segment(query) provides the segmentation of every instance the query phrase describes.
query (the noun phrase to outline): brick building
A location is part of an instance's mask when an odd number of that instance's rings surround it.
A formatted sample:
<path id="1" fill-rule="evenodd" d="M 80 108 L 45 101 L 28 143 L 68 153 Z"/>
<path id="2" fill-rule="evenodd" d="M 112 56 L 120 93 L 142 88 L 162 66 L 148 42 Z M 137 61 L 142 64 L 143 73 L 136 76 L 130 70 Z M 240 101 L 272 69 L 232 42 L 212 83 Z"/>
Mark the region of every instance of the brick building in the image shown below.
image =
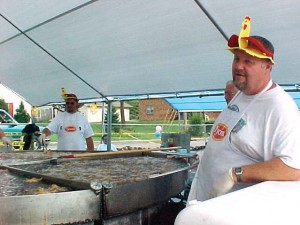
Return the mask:
<path id="1" fill-rule="evenodd" d="M 163 99 L 148 99 L 146 100 L 139 100 L 139 120 L 142 121 L 167 121 L 171 119 L 176 119 L 178 115 L 177 114 L 177 113 L 171 106 L 168 102 Z M 206 121 L 214 121 L 220 113 L 220 111 L 202 111 L 203 114 Z M 189 113 L 193 113 L 191 112 L 186 112 Z"/>
<path id="2" fill-rule="evenodd" d="M 170 118 L 173 109 L 172 108 L 164 99 L 148 99 L 146 100 L 139 100 L 139 120 L 142 121 L 152 121 L 165 120 L 169 118 Z"/>

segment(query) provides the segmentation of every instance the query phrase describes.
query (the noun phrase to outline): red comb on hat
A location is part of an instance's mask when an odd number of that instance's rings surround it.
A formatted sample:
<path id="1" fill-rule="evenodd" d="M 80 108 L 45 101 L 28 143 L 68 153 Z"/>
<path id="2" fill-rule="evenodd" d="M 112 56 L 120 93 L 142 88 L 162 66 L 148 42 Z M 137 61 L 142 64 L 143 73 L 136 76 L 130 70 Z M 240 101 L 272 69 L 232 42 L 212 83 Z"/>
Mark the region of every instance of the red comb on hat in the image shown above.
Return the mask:
<path id="1" fill-rule="evenodd" d="M 250 44 L 256 48 L 260 51 L 265 55 L 273 58 L 273 54 L 266 49 L 259 41 L 252 37 L 243 37 L 241 38 L 248 41 L 248 47 L 249 45 Z M 238 38 L 240 38 L 236 35 L 233 35 L 229 38 L 228 43 L 228 47 L 233 48 L 237 48 L 239 47 Z"/>
<path id="2" fill-rule="evenodd" d="M 250 22 L 251 18 L 248 16 L 246 16 L 243 21 L 241 25 L 241 29 L 239 35 L 235 35 L 235 34 L 230 37 L 228 41 L 228 50 L 229 50 L 234 53 L 234 51 L 238 49 L 242 50 L 251 55 L 258 58 L 262 58 L 269 59 L 274 65 L 273 53 L 267 50 L 265 46 L 255 37 L 259 37 L 257 36 L 250 36 L 250 26 L 251 26 Z"/>

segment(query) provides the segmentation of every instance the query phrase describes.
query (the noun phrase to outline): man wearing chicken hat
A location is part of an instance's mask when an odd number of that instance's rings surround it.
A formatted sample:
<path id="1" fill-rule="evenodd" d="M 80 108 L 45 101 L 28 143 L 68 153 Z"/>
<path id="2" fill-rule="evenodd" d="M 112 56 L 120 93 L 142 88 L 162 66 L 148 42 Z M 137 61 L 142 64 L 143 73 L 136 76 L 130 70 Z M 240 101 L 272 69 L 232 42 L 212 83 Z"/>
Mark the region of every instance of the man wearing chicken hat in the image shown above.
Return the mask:
<path id="1" fill-rule="evenodd" d="M 53 133 L 56 133 L 58 138 L 57 150 L 83 150 L 94 151 L 94 143 L 92 137 L 94 133 L 90 125 L 87 120 L 82 113 L 78 112 L 79 100 L 75 94 L 67 94 L 63 88 L 62 91 L 62 97 L 65 101 L 65 112 L 59 113 L 48 125 L 43 131 L 39 139 L 44 144 L 45 137 L 49 136 Z"/>
<path id="2" fill-rule="evenodd" d="M 258 36 L 250 36 L 250 17 L 246 16 L 243 22 L 239 36 L 233 34 L 228 41 L 228 50 L 233 53 L 232 76 L 234 83 L 239 90 L 227 107 L 219 116 L 213 126 L 210 138 L 206 147 L 194 178 L 188 199 L 188 203 L 194 202 L 191 200 L 203 201 L 233 191 L 238 190 L 259 182 L 272 180 L 277 181 L 293 181 L 300 180 L 300 119 L 296 105 L 290 96 L 278 85 L 271 78 L 271 71 L 274 64 L 274 47 L 268 39 Z"/>

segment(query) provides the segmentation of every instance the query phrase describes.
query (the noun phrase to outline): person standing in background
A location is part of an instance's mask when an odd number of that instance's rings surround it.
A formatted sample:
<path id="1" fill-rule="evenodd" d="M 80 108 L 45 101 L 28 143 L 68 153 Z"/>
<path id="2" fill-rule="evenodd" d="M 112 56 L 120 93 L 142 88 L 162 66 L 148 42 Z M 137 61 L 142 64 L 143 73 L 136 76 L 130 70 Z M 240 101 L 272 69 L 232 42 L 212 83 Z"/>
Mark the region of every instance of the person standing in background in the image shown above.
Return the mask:
<path id="1" fill-rule="evenodd" d="M 160 138 L 161 137 L 162 127 L 161 125 L 157 125 L 155 129 L 155 136 L 156 138 Z"/>
<path id="2" fill-rule="evenodd" d="M 97 151 L 108 151 L 107 148 L 107 136 L 108 135 L 104 134 L 101 139 L 102 141 L 102 143 L 97 147 Z M 115 145 L 111 144 L 111 150 L 109 151 L 117 151 L 117 147 L 116 149 Z"/>
<path id="3" fill-rule="evenodd" d="M 226 82 L 226 85 L 224 91 L 224 95 L 227 105 L 229 104 L 229 103 L 238 91 L 238 90 L 235 85 L 233 81 L 231 80 L 230 80 Z"/>
<path id="4" fill-rule="evenodd" d="M 39 138 L 41 143 L 45 143 L 45 138 L 49 136 L 53 133 L 56 133 L 58 137 L 58 141 L 57 150 L 83 150 L 94 151 L 94 143 L 92 137 L 94 133 L 90 125 L 87 120 L 82 113 L 78 112 L 79 104 L 78 105 L 79 100 L 75 94 L 65 94 L 65 105 L 66 109 L 64 113 L 59 113 L 48 125 L 42 132 Z"/>

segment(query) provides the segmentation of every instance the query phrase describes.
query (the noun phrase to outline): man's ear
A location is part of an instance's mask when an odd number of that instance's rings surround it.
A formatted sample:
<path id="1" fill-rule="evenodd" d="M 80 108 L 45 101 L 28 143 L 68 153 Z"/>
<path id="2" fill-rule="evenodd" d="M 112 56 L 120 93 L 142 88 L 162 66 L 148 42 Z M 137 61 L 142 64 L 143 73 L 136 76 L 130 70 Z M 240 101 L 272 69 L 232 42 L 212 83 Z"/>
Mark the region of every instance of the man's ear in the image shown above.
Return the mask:
<path id="1" fill-rule="evenodd" d="M 272 68 L 272 63 L 266 63 L 266 69 L 269 69 L 271 72 Z"/>
<path id="2" fill-rule="evenodd" d="M 269 69 L 271 72 L 272 68 L 272 64 L 268 62 L 263 62 L 261 66 L 261 67 L 265 69 Z"/>

